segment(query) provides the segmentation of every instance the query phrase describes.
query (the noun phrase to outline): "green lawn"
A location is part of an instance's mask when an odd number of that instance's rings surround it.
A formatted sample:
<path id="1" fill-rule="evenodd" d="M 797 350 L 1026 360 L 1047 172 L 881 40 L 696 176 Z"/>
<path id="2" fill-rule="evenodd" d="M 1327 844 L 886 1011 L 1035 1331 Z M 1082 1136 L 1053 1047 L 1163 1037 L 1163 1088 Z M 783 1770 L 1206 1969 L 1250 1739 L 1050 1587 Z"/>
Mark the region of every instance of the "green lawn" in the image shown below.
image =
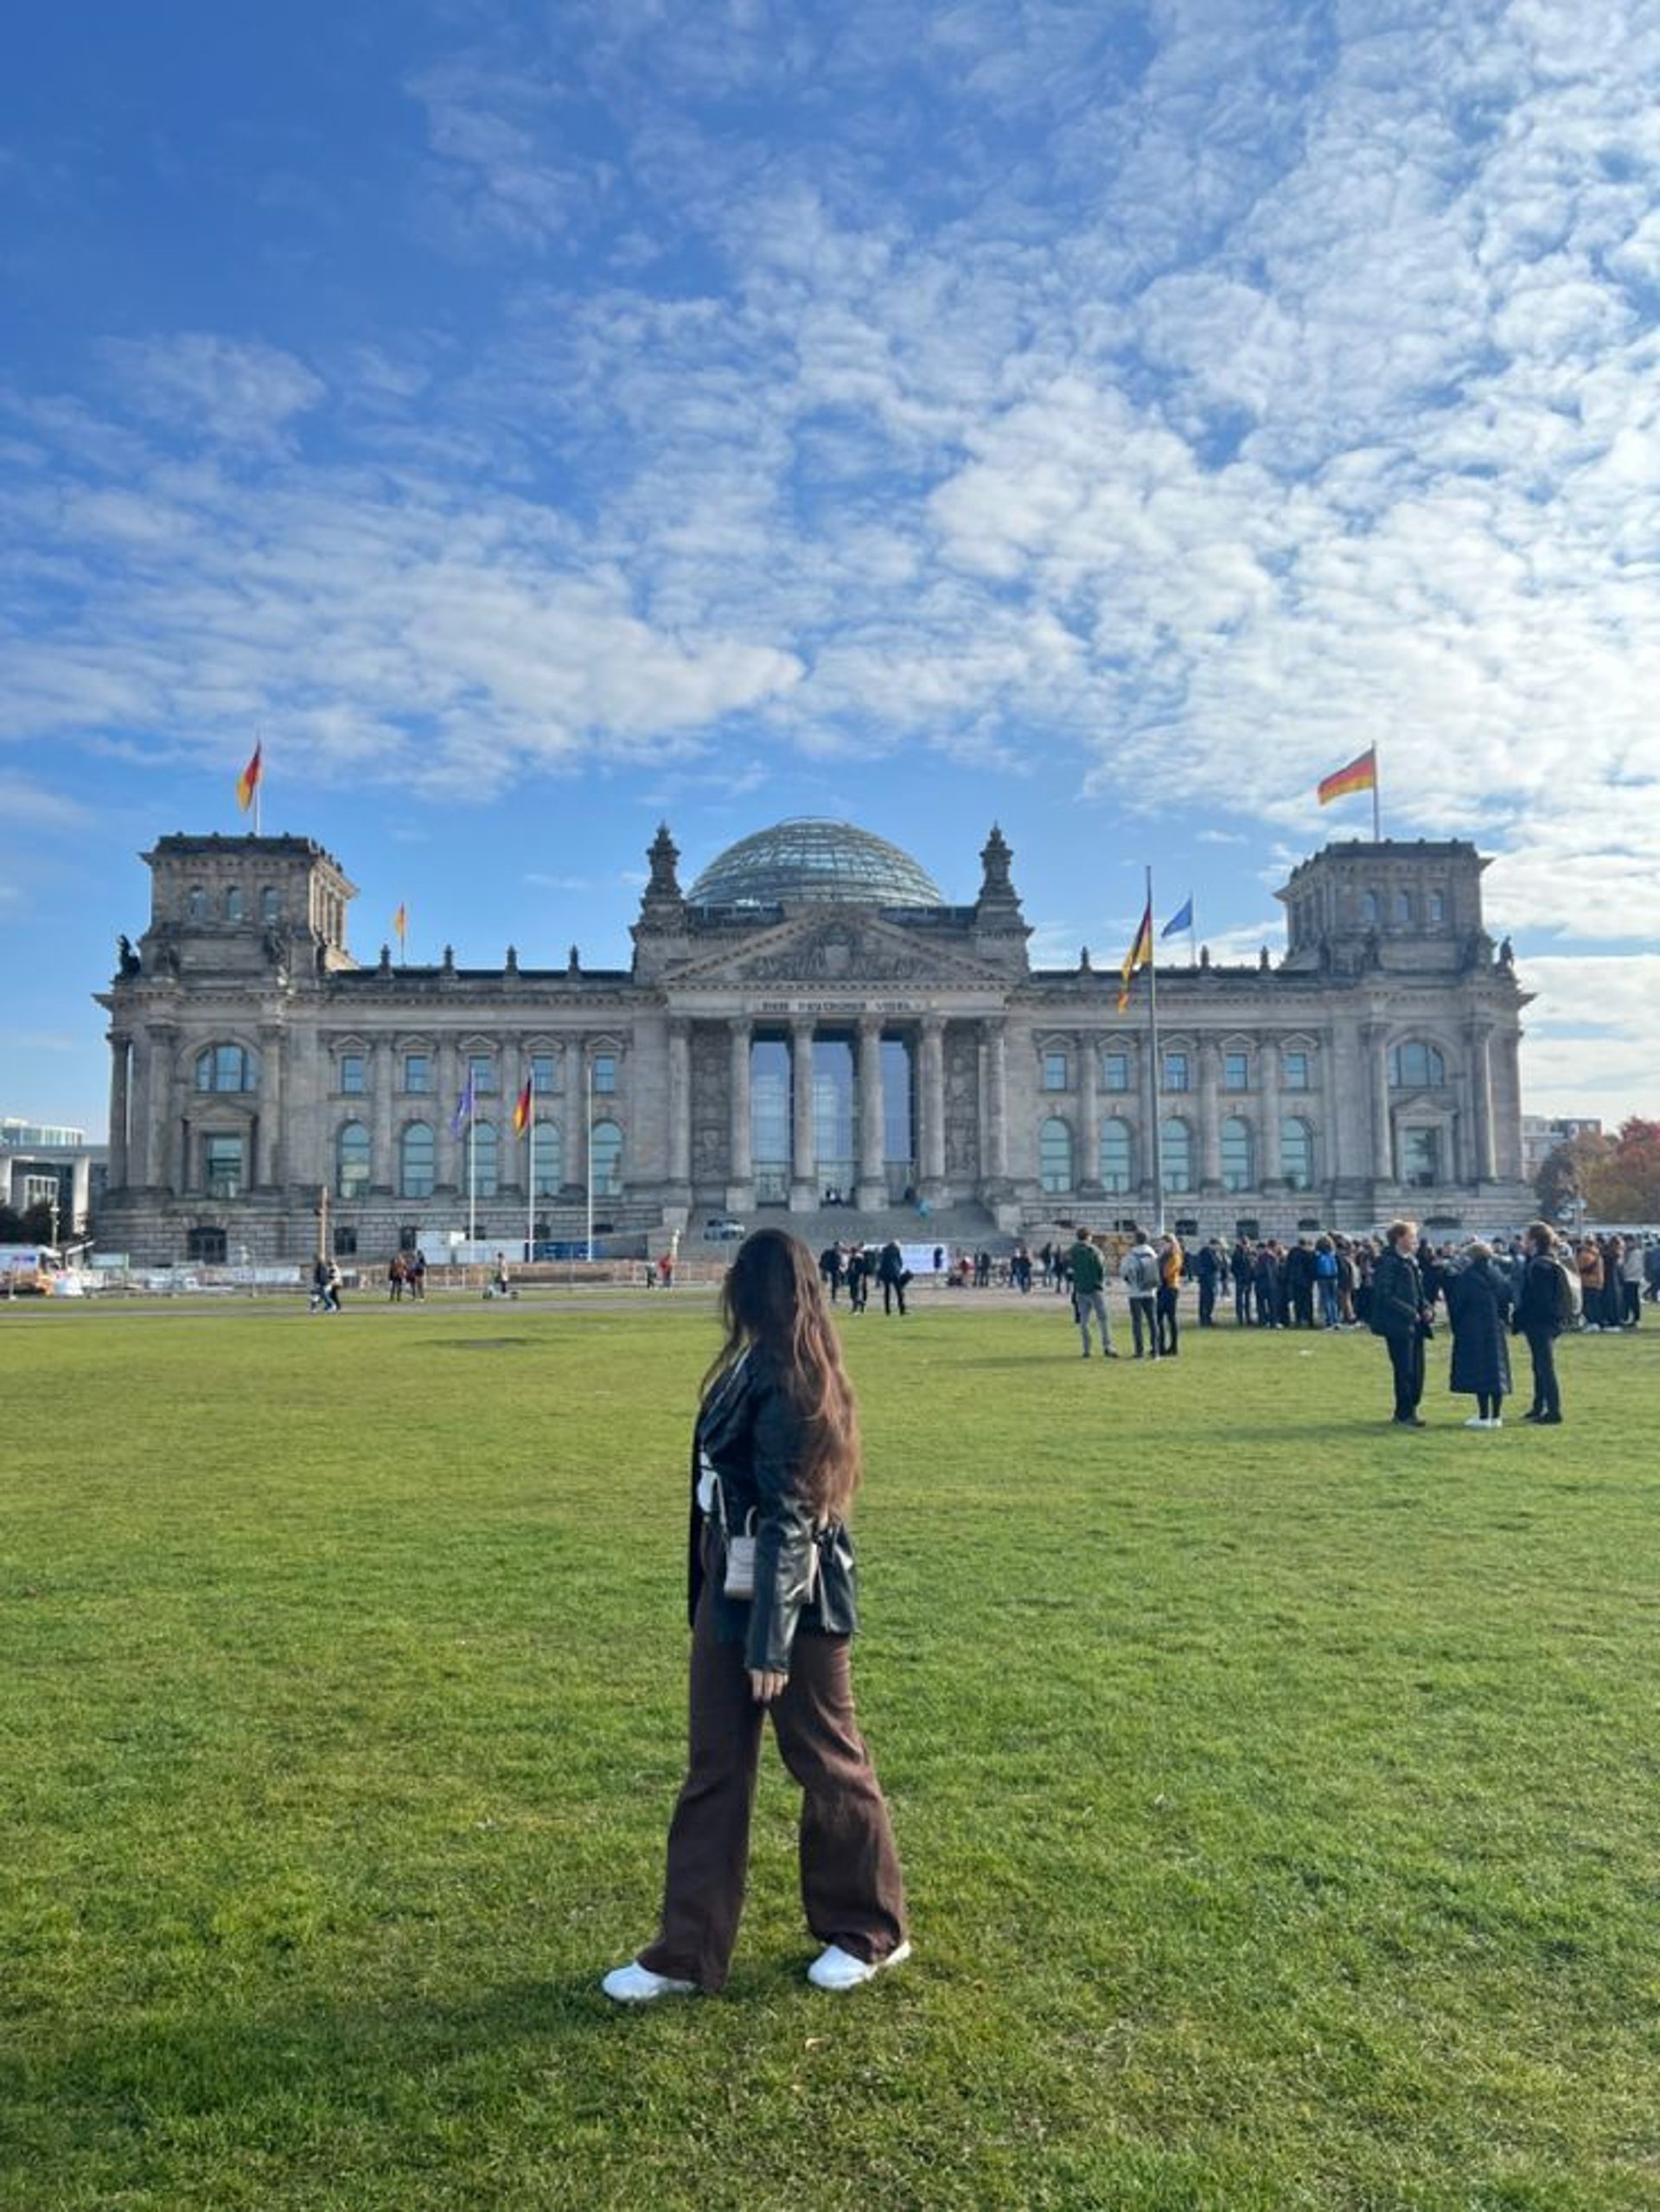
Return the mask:
<path id="1" fill-rule="evenodd" d="M 1660 1679 L 1657 1641 L 1660 1326 L 1563 1348 L 1567 1426 L 1466 1433 L 1434 1345 L 1426 1432 L 1391 1431 L 1384 1349 L 1369 1338 L 1190 1333 L 1178 1363 L 1082 1362 L 1058 1303 L 928 1293 L 910 1319 L 846 1323 L 867 1434 L 859 1699 L 912 1885 L 915 1962 L 846 2000 L 809 1992 L 793 1865 L 794 1793 L 769 1753 L 740 1957 L 723 1998 L 623 2013 L 597 1994 L 597 1977 L 648 1936 L 682 1735 L 685 1431 L 714 1331 L 707 1297 L 349 1308 L 337 1321 L 263 1305 L 0 1308 L 8 1440 L 0 1468 L 0 2203 L 9 2208 L 792 2207 L 1634 2207 L 1660 2204 Z"/>

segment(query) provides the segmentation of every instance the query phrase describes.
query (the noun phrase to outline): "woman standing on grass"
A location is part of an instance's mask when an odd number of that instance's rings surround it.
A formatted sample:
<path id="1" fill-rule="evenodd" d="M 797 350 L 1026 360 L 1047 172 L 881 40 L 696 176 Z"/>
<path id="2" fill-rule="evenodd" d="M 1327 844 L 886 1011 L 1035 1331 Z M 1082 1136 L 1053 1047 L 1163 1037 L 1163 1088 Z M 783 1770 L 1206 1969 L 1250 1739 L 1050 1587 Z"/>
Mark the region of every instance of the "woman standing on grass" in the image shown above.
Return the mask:
<path id="1" fill-rule="evenodd" d="M 1478 1412 L 1465 1423 L 1468 1428 L 1496 1429 L 1502 1426 L 1502 1403 L 1512 1388 L 1506 1329 L 1512 1300 L 1511 1283 L 1496 1262 L 1491 1246 L 1478 1240 L 1468 1246 L 1462 1264 L 1447 1276 L 1445 1292 L 1452 1338 L 1449 1386 L 1453 1393 L 1475 1395 Z"/>
<path id="2" fill-rule="evenodd" d="M 693 1441 L 689 1607 L 693 1630 L 688 1769 L 671 1824 L 660 1934 L 637 1960 L 604 1976 L 604 1992 L 622 2003 L 719 1989 L 726 1979 L 744 1894 L 752 1806 L 763 1716 L 769 1710 L 784 1763 L 804 1792 L 800 1828 L 801 1888 L 809 1928 L 826 1948 L 808 1972 L 819 1989 L 848 1991 L 909 1955 L 903 1882 L 885 1805 L 853 1713 L 848 1642 L 857 1626 L 854 1559 L 843 1520 L 860 1475 L 857 1412 L 814 1264 L 805 1246 L 780 1229 L 763 1228 L 742 1244 L 722 1289 L 725 1341 L 706 1380 Z M 756 1539 L 752 1596 L 728 1596 L 726 1538 L 753 1525 Z"/>

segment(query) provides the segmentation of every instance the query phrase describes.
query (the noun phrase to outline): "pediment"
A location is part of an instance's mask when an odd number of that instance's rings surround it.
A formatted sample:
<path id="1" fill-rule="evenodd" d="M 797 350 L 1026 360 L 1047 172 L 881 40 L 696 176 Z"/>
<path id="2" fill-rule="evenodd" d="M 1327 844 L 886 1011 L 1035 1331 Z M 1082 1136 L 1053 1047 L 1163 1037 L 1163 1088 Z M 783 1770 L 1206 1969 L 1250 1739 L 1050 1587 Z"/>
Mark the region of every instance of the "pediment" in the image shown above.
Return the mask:
<path id="1" fill-rule="evenodd" d="M 664 979 L 674 985 L 746 987 L 795 985 L 814 988 L 929 984 L 974 988 L 1007 987 L 1007 974 L 948 946 L 919 940 L 919 934 L 869 915 L 837 909 L 791 917 L 735 946 L 709 951 L 676 968 Z"/>

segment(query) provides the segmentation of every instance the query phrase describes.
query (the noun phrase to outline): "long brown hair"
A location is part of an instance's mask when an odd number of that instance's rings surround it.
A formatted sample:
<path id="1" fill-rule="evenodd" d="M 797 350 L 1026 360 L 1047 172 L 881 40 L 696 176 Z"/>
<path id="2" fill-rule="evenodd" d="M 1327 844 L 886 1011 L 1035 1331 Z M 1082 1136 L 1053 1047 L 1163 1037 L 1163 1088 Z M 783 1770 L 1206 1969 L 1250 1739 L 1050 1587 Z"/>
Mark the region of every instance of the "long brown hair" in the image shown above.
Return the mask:
<path id="1" fill-rule="evenodd" d="M 803 1243 L 780 1228 L 764 1227 L 753 1232 L 740 1246 L 723 1284 L 720 1305 L 725 1342 L 704 1380 L 705 1394 L 746 1345 L 776 1370 L 788 1403 L 803 1425 L 803 1446 L 795 1485 L 819 1519 L 844 1515 L 860 1479 L 861 1453 L 857 1410 L 816 1265 Z"/>

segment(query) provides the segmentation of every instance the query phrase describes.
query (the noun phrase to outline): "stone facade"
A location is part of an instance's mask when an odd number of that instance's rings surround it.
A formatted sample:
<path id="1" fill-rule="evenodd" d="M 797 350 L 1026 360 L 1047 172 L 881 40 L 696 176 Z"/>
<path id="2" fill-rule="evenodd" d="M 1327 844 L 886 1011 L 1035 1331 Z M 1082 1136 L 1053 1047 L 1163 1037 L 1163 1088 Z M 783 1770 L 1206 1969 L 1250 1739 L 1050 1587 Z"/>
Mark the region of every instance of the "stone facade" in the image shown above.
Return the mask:
<path id="1" fill-rule="evenodd" d="M 112 1057 L 110 1176 L 99 1233 L 139 1260 L 303 1258 L 325 1212 L 338 1248 L 375 1259 L 420 1233 L 468 1227 L 503 1247 L 581 1234 L 590 1207 L 611 1227 L 670 1230 L 707 1214 L 814 1212 L 828 1191 L 867 1216 L 899 1206 L 971 1211 L 1007 1233 L 1060 1220 L 1155 1219 L 1155 1129 L 1167 1217 L 1208 1234 L 1254 1221 L 1272 1233 L 1309 1222 L 1364 1228 L 1400 1210 L 1473 1230 L 1525 1219 L 1517 1049 L 1524 993 L 1481 925 L 1480 857 L 1464 842 L 1331 845 L 1298 867 L 1286 887 L 1287 951 L 1240 967 L 1199 960 L 1157 972 L 1158 1067 L 1152 1065 L 1146 976 L 1120 1017 L 1117 969 L 1033 970 L 1007 845 L 993 831 L 974 905 L 926 902 L 916 870 L 867 899 L 814 882 L 801 899 L 683 895 L 667 831 L 654 841 L 629 970 L 522 966 L 513 951 L 497 970 L 356 962 L 346 944 L 352 887 L 335 861 L 308 839 L 165 837 L 151 853 L 151 921 L 105 994 Z M 809 826 L 863 864 L 878 843 L 845 826 Z M 514 1100 L 533 1074 L 532 1130 L 514 1133 Z M 458 1133 L 454 1110 L 470 1079 L 476 1114 Z"/>

